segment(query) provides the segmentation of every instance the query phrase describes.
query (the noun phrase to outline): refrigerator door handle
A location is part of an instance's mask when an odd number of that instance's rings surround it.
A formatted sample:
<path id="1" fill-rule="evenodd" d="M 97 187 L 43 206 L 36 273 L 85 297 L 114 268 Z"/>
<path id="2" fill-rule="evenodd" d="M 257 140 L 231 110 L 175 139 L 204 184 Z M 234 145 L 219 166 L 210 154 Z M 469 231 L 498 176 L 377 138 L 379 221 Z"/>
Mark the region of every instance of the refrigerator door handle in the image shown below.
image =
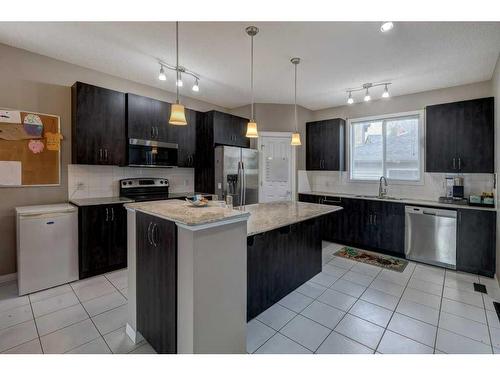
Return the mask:
<path id="1" fill-rule="evenodd" d="M 242 192 L 243 181 L 242 180 L 242 162 L 240 161 L 238 162 L 237 183 L 237 187 L 239 187 L 239 200 L 238 205 L 241 206 L 242 204 L 243 197 Z M 236 190 L 238 190 L 237 188 Z"/>
<path id="2" fill-rule="evenodd" d="M 242 205 L 245 205 L 246 203 L 246 174 L 245 169 L 244 162 L 241 162 L 242 168 Z"/>

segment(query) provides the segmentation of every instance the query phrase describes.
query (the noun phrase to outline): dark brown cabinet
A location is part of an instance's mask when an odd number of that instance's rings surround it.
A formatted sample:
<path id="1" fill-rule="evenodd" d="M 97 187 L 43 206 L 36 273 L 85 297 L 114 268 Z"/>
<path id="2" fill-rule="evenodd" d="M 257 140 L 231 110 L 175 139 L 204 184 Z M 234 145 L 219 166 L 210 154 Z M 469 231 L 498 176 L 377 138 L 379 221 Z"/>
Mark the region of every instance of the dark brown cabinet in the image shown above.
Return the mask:
<path id="1" fill-rule="evenodd" d="M 405 227 L 404 204 L 390 202 L 348 198 L 331 196 L 318 196 L 310 194 L 299 194 L 299 200 L 305 202 L 341 206 L 344 210 L 322 217 L 322 239 L 328 241 L 394 254 L 400 256 L 404 254 L 404 231 Z"/>
<path id="2" fill-rule="evenodd" d="M 321 242 L 320 219 L 312 219 L 306 221 L 248 237 L 247 244 L 247 320 L 250 320 L 265 310 L 312 277 L 321 272 Z"/>
<path id="3" fill-rule="evenodd" d="M 455 172 L 472 173 L 494 173 L 494 98 L 485 98 L 428 106 L 426 110 L 426 172 L 442 172 L 451 173 Z"/>
<path id="4" fill-rule="evenodd" d="M 250 148 L 250 140 L 245 136 L 248 119 L 216 111 L 210 111 L 203 113 L 197 113 L 196 140 L 196 153 L 201 156 L 196 158 L 195 167 L 195 190 L 197 191 L 214 194 L 215 190 L 215 161 L 214 148 L 218 145 L 224 145 L 247 148 Z"/>
<path id="5" fill-rule="evenodd" d="M 72 87 L 72 164 L 79 164 L 126 165 L 125 93 L 115 91 L 79 82 L 76 82 Z"/>
<path id="6" fill-rule="evenodd" d="M 127 267 L 127 234 L 126 211 L 122 204 L 113 204 L 111 205 L 105 205 L 85 206 L 79 207 L 78 213 L 79 217 L 79 275 L 80 279 Z"/>
<path id="7" fill-rule="evenodd" d="M 478 274 L 494 278 L 496 261 L 496 212 L 467 209 L 457 209 L 457 270 Z"/>
<path id="8" fill-rule="evenodd" d="M 195 166 L 196 154 L 196 131 L 198 112 L 190 109 L 186 109 L 186 114 L 187 126 L 171 126 L 172 138 L 174 142 L 178 144 L 178 152 L 177 167 L 193 168 Z"/>
<path id="9" fill-rule="evenodd" d="M 177 229 L 175 223 L 146 214 L 137 211 L 136 218 L 137 290 L 137 329 L 158 353 L 167 354 L 177 353 Z"/>
<path id="10" fill-rule="evenodd" d="M 336 171 L 345 170 L 344 150 L 345 144 L 345 120 L 337 118 L 336 119 L 325 120 L 306 123 L 306 170 L 323 170 Z"/>
<path id="11" fill-rule="evenodd" d="M 133 94 L 127 94 L 127 131 L 128 138 L 166 142 L 171 142 L 173 137 L 172 129 L 174 127 L 168 123 L 170 112 L 170 105 L 169 103 Z"/>

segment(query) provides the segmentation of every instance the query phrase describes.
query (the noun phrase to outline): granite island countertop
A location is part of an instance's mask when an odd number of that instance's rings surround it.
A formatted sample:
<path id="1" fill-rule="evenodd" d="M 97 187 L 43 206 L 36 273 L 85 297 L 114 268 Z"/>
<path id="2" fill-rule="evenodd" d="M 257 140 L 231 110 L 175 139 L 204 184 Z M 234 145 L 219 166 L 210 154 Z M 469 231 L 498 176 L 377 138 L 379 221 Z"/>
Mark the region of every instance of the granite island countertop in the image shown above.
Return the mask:
<path id="1" fill-rule="evenodd" d="M 138 211 L 172 221 L 179 225 L 186 227 L 203 227 L 209 224 L 224 224 L 228 222 L 233 222 L 241 220 L 246 220 L 250 214 L 244 211 L 222 207 L 216 204 L 210 204 L 205 207 L 196 207 L 183 200 L 172 199 L 168 200 L 128 203 L 124 205 L 126 209 Z"/>
<path id="2" fill-rule="evenodd" d="M 247 223 L 247 236 L 249 236 L 275 229 L 285 226 L 342 210 L 342 207 L 338 206 L 316 204 L 301 202 L 296 202 L 288 201 L 286 202 L 274 202 L 253 204 L 244 206 L 242 210 L 244 212 L 250 213 L 250 217 Z"/>

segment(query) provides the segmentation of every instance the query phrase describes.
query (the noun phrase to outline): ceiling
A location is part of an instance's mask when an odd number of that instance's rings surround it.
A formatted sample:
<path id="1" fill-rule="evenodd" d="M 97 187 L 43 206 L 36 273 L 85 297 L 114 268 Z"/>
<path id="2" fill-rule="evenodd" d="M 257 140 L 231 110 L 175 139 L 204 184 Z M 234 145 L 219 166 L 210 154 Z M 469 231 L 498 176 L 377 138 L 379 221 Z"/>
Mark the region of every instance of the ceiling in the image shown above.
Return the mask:
<path id="1" fill-rule="evenodd" d="M 346 88 L 359 86 L 366 82 L 392 81 L 391 94 L 395 96 L 487 80 L 491 79 L 500 50 L 500 23 L 420 22 L 397 22 L 390 33 L 380 33 L 380 22 L 255 22 L 261 31 L 255 38 L 255 101 L 262 103 L 293 103 L 293 67 L 289 60 L 296 55 L 303 60 L 298 67 L 298 104 L 313 110 L 346 104 Z M 1 22 L 0 27 L 0 42 L 9 45 L 169 91 L 176 91 L 173 72 L 168 73 L 168 81 L 158 81 L 159 59 L 175 64 L 175 24 L 171 22 L 87 22 L 39 23 Z M 180 27 L 180 64 L 201 75 L 200 93 L 191 92 L 191 80 L 181 89 L 182 94 L 228 108 L 249 104 L 250 98 L 250 38 L 243 32 L 249 22 L 181 22 Z M 383 87 L 372 90 L 372 97 L 380 97 Z M 356 101 L 362 100 L 362 93 L 353 94 Z"/>

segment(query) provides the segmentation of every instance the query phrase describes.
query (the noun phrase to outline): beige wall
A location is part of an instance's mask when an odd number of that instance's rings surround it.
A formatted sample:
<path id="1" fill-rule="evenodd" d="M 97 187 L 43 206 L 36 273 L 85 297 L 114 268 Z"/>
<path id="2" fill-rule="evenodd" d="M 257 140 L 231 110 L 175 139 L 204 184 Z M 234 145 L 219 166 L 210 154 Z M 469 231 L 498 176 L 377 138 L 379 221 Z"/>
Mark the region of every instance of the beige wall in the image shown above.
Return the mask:
<path id="1" fill-rule="evenodd" d="M 257 103 L 254 108 L 255 116 L 258 126 L 259 131 L 293 132 L 295 128 L 294 121 L 294 106 L 286 104 L 273 104 Z M 297 158 L 297 169 L 305 169 L 305 123 L 312 120 L 314 112 L 298 105 L 298 123 L 299 131 L 303 145 L 298 147 Z M 236 108 L 230 110 L 232 114 L 238 115 L 244 117 L 250 117 L 250 105 Z M 256 142 L 252 142 L 252 147 L 256 147 Z"/>
<path id="2" fill-rule="evenodd" d="M 500 112 L 499 108 L 500 104 L 500 54 L 493 74 L 492 81 L 492 92 L 495 99 L 495 160 L 495 170 L 498 175 L 500 168 L 500 123 Z M 500 218 L 497 216 L 497 238 L 496 267 L 497 279 L 500 279 Z M 500 200 L 498 196 L 498 188 L 497 190 L 497 207 L 499 207 Z"/>
<path id="3" fill-rule="evenodd" d="M 384 99 L 376 100 L 367 103 L 363 102 L 315 111 L 313 113 L 314 120 L 319 120 L 333 118 L 356 118 L 418 110 L 423 109 L 428 105 L 471 99 L 483 97 L 491 96 L 491 80 L 477 83 L 423 92 Z"/>
<path id="4" fill-rule="evenodd" d="M 0 44 L 0 107 L 33 111 L 58 115 L 61 117 L 61 130 L 64 137 L 62 144 L 62 174 L 61 185 L 56 187 L 36 187 L 0 188 L 0 275 L 16 272 L 15 241 L 15 224 L 14 207 L 23 205 L 46 204 L 66 201 L 68 197 L 67 176 L 67 166 L 70 161 L 71 129 L 71 96 L 70 86 L 76 81 L 81 81 L 125 92 L 130 92 L 172 102 L 174 94 L 77 66 L 15 48 Z M 186 98 L 182 100 L 186 106 L 197 110 L 204 111 L 212 109 L 226 110 L 207 103 Z"/>

